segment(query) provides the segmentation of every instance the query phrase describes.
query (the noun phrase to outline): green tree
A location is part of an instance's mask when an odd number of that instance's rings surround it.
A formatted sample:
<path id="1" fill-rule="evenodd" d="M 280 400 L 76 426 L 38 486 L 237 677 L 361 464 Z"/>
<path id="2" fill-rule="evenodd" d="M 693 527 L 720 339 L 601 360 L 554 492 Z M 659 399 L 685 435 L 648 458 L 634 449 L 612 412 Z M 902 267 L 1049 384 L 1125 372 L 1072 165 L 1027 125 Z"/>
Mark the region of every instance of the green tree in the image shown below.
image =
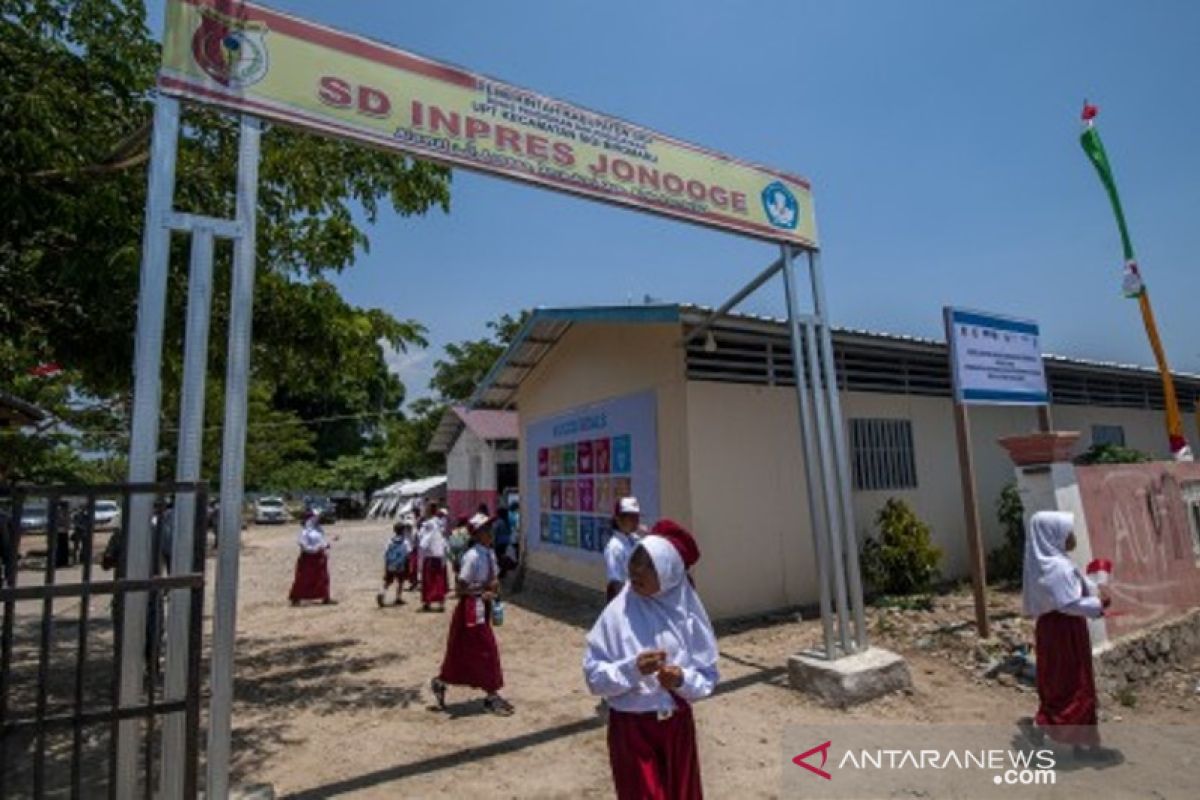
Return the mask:
<path id="1" fill-rule="evenodd" d="M 149 36 L 141 0 L 0 0 L 0 220 L 0 383 L 83 431 L 127 430 L 149 134 L 159 47 Z M 330 460 L 357 452 L 377 435 L 375 418 L 361 416 L 396 411 L 404 400 L 403 386 L 386 368 L 383 344 L 398 348 L 425 344 L 420 324 L 347 304 L 322 276 L 348 268 L 370 242 L 355 213 L 371 225 L 385 204 L 402 216 L 448 208 L 450 173 L 441 166 L 270 125 L 263 136 L 258 213 L 258 277 L 255 302 L 254 382 L 263 401 L 251 405 L 250 426 L 270 421 L 267 411 L 291 412 L 299 417 L 360 417 L 313 428 L 312 458 Z M 237 123 L 229 114 L 185 105 L 177 173 L 176 208 L 229 218 L 235 203 Z M 186 291 L 186 237 L 173 237 L 164 356 L 164 431 L 175 424 Z M 218 246 L 209 371 L 217 388 L 223 375 L 230 249 Z M 30 367 L 51 360 L 67 366 L 56 393 L 26 379 Z M 125 443 L 110 434 L 98 438 L 115 452 Z M 222 404 L 208 405 L 207 418 L 219 422 Z"/>
<path id="2" fill-rule="evenodd" d="M 480 339 L 448 344 L 445 348 L 445 358 L 436 360 L 430 386 L 443 403 L 462 402 L 469 399 L 490 369 L 516 337 L 528 317 L 528 312 L 523 312 L 516 317 L 504 313 L 499 319 L 486 323 L 490 334 Z"/>
<path id="3" fill-rule="evenodd" d="M 864 579 L 877 591 L 893 595 L 904 595 L 928 592 L 937 576 L 942 550 L 933 544 L 930 526 L 921 520 L 907 503 L 896 498 L 889 498 L 877 514 L 876 523 L 879 529 L 879 537 L 867 539 L 862 548 L 861 566 Z"/>
<path id="4" fill-rule="evenodd" d="M 1008 483 L 997 498 L 996 507 L 997 518 L 1003 530 L 1004 538 L 1003 544 L 988 554 L 986 571 L 989 580 L 1012 584 L 1019 582 L 1022 576 L 1025 542 L 1024 507 L 1015 483 Z"/>

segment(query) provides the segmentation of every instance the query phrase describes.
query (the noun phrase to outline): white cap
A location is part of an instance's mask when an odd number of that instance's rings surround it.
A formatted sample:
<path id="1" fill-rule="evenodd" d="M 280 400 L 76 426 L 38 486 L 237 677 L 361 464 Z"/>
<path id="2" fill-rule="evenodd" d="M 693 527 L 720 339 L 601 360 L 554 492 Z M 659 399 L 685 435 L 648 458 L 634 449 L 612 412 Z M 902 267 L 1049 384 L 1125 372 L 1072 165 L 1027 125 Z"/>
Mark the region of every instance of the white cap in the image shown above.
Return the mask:
<path id="1" fill-rule="evenodd" d="M 491 519 L 488 515 L 481 513 L 477 513 L 468 520 L 468 526 L 471 531 L 476 531 L 490 524 Z"/>
<path id="2" fill-rule="evenodd" d="M 616 515 L 622 515 L 627 514 L 640 515 L 640 506 L 636 497 L 630 496 L 619 499 L 616 505 Z"/>

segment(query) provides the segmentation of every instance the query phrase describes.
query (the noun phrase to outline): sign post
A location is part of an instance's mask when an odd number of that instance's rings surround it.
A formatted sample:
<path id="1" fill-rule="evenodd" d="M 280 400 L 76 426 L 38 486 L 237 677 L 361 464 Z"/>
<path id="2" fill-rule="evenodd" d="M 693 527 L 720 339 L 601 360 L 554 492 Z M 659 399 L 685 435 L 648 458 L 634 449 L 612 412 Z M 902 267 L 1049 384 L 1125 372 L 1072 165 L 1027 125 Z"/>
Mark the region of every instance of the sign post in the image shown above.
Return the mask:
<path id="1" fill-rule="evenodd" d="M 979 312 L 944 307 L 944 318 L 954 390 L 954 410 L 957 445 L 977 629 L 981 639 L 991 636 L 986 606 L 986 566 L 977 498 L 975 472 L 971 444 L 968 405 L 977 404 L 1038 406 L 1039 427 L 1047 431 L 1050 426 L 1048 391 L 1039 343 L 1039 328 L 1035 322 Z"/>

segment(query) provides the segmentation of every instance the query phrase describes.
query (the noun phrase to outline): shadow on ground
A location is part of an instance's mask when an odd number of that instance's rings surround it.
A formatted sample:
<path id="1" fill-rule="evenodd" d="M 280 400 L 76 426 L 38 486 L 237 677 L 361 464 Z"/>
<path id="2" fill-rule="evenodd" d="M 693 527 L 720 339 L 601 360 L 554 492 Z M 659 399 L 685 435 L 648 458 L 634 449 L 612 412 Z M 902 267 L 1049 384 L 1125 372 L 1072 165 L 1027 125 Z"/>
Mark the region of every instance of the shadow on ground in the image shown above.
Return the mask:
<path id="1" fill-rule="evenodd" d="M 249 718 L 251 722 L 234 730 L 232 744 L 234 776 L 238 779 L 252 780 L 265 762 L 282 749 L 304 740 L 288 735 L 299 712 L 332 715 L 367 706 L 378 709 L 405 708 L 422 702 L 421 686 L 394 686 L 366 675 L 374 670 L 404 661 L 405 655 L 392 653 L 367 656 L 357 652 L 360 641 L 351 637 L 314 642 L 300 637 L 243 637 L 238 642 L 238 677 L 234 691 L 235 718 Z"/>
<path id="2" fill-rule="evenodd" d="M 483 759 L 501 756 L 561 739 L 603 729 L 607 721 L 599 715 L 584 718 L 475 747 L 469 747 L 419 761 L 396 765 L 362 775 L 297 792 L 288 796 L 292 800 L 318 800 L 364 790 L 417 776 L 470 764 L 476 765 Z M 714 695 L 719 696 L 764 683 L 777 684 L 786 674 L 786 667 L 760 669 L 720 684 Z M 472 703 L 462 703 L 447 709 L 461 716 L 473 716 Z M 401 790 L 396 796 L 404 796 Z"/>

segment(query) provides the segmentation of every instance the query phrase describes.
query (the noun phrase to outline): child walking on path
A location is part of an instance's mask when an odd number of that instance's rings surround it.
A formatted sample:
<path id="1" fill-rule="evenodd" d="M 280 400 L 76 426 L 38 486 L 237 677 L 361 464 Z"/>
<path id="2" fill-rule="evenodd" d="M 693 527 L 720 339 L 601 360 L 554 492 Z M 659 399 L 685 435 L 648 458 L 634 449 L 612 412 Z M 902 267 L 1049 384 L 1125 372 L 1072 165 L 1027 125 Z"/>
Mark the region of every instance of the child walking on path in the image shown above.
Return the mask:
<path id="1" fill-rule="evenodd" d="M 1026 616 L 1036 617 L 1035 642 L 1039 707 L 1034 721 L 1039 732 L 1058 742 L 1074 746 L 1076 757 L 1105 759 L 1111 752 L 1101 748 L 1097 718 L 1097 700 L 1093 670 L 1091 644 L 1086 618 L 1102 617 L 1110 602 L 1105 588 L 1097 587 L 1081 575 L 1067 553 L 1075 548 L 1074 517 L 1070 512 L 1043 511 L 1033 514 L 1029 525 L 1023 568 L 1023 605 Z"/>
<path id="2" fill-rule="evenodd" d="M 393 525 L 393 535 L 389 542 L 384 556 L 385 566 L 382 589 L 377 594 L 377 603 L 380 608 L 385 605 L 387 592 L 392 583 L 396 583 L 396 594 L 395 605 L 404 605 L 403 595 L 405 572 L 409 554 L 412 548 L 411 539 L 411 527 L 407 522 L 399 521 Z"/>
<path id="3" fill-rule="evenodd" d="M 700 559 L 699 549 L 690 533 L 671 520 L 662 520 L 637 544 L 629 561 L 629 580 L 606 607 L 588 635 L 583 668 L 589 691 L 606 699 L 609 707 L 608 747 L 616 794 L 622 800 L 694 800 L 703 797 L 691 702 L 710 696 L 718 680 L 718 645 L 706 611 L 688 578 L 688 569 Z"/>
<path id="4" fill-rule="evenodd" d="M 458 602 L 452 617 L 444 659 L 438 676 L 432 680 L 431 686 L 439 708 L 445 708 L 445 696 L 448 685 L 468 686 L 486 692 L 485 709 L 501 716 L 510 716 L 514 710 L 511 704 L 497 694 L 504 684 L 499 651 L 492 627 L 492 611 L 498 589 L 499 565 L 492 547 L 491 519 L 478 513 L 469 522 L 474 542 L 472 547 L 464 554 L 457 583 Z"/>

